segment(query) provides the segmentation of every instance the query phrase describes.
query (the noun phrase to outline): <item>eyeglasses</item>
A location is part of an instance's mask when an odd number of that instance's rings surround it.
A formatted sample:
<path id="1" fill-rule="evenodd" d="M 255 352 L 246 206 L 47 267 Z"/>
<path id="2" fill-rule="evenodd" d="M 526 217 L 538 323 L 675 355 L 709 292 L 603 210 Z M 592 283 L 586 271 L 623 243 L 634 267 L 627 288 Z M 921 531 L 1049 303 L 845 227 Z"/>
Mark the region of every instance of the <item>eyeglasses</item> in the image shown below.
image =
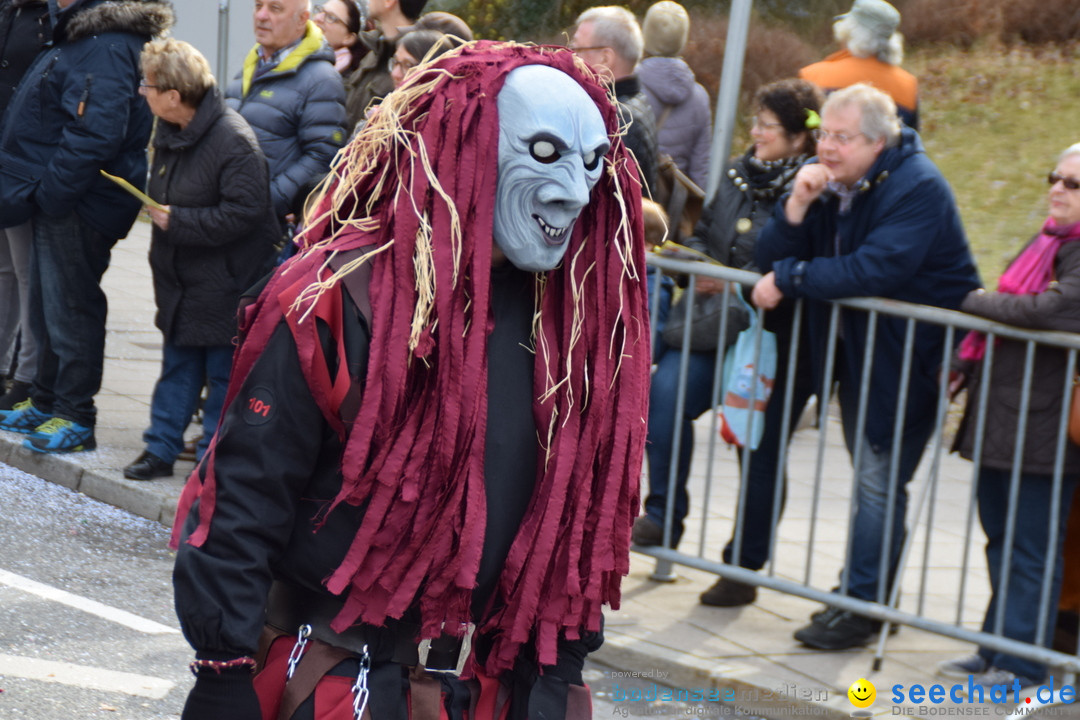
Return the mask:
<path id="1" fill-rule="evenodd" d="M 857 137 L 861 136 L 865 137 L 864 133 L 858 132 L 853 134 L 849 134 L 841 132 L 831 132 L 821 129 L 816 129 L 812 131 L 813 135 L 816 142 L 831 141 L 841 146 L 847 146 Z"/>
<path id="2" fill-rule="evenodd" d="M 392 56 L 388 62 L 388 68 L 390 72 L 394 71 L 396 67 L 400 67 L 402 73 L 406 73 L 416 67 L 418 63 L 398 60 L 397 58 Z"/>
<path id="3" fill-rule="evenodd" d="M 581 52 L 602 50 L 607 48 L 609 46 L 594 46 L 580 47 L 568 46 L 569 50 L 576 54 Z"/>
<path id="4" fill-rule="evenodd" d="M 1054 186 L 1060 181 L 1067 190 L 1074 191 L 1080 189 L 1080 180 L 1060 175 L 1056 172 L 1052 172 L 1047 175 L 1047 180 L 1050 186 Z"/>
<path id="5" fill-rule="evenodd" d="M 157 85 L 148 83 L 145 79 L 140 81 L 139 86 L 140 88 L 151 89 L 156 89 L 157 91 L 161 87 Z"/>
<path id="6" fill-rule="evenodd" d="M 757 128 L 761 130 L 778 130 L 783 128 L 782 123 L 763 122 L 756 116 L 752 116 L 747 119 L 747 121 L 751 128 Z"/>
<path id="7" fill-rule="evenodd" d="M 313 11 L 315 15 L 323 14 L 325 21 L 331 24 L 340 24 L 344 25 L 344 21 L 332 13 L 326 10 L 323 5 L 313 5 Z"/>

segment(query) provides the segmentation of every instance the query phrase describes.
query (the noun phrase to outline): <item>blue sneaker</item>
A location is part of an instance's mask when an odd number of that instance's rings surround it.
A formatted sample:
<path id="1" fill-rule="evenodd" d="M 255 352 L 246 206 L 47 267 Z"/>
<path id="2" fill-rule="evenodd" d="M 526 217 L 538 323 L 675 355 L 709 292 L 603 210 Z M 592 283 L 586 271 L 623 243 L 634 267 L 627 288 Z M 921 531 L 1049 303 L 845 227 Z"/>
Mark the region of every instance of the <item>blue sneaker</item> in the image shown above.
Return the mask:
<path id="1" fill-rule="evenodd" d="M 31 434 L 41 425 L 50 420 L 53 416 L 37 409 L 33 404 L 32 400 L 28 399 L 16 404 L 11 411 L 0 411 L 0 430 L 4 430 L 24 434 Z"/>
<path id="2" fill-rule="evenodd" d="M 60 417 L 53 417 L 41 425 L 24 441 L 23 446 L 33 451 L 41 453 L 61 453 L 94 450 L 96 446 L 93 429 Z"/>

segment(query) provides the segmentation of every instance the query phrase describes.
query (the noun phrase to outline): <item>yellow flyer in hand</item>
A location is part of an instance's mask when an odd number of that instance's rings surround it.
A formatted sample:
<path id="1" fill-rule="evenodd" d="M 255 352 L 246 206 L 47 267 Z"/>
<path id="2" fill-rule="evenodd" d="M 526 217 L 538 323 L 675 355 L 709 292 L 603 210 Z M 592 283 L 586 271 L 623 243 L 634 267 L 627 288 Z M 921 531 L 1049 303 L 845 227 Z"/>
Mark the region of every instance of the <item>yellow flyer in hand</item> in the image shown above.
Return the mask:
<path id="1" fill-rule="evenodd" d="M 713 264 L 721 264 L 720 262 L 708 255 L 702 252 L 666 239 L 663 244 L 655 247 L 653 251 L 661 256 L 681 260 L 703 261 Z"/>
<path id="2" fill-rule="evenodd" d="M 151 207 L 168 212 L 165 207 L 151 198 L 145 193 L 137 188 L 124 178 L 110 174 L 103 170 L 99 172 L 105 177 L 113 181 L 132 195 L 137 198 L 144 204 Z"/>

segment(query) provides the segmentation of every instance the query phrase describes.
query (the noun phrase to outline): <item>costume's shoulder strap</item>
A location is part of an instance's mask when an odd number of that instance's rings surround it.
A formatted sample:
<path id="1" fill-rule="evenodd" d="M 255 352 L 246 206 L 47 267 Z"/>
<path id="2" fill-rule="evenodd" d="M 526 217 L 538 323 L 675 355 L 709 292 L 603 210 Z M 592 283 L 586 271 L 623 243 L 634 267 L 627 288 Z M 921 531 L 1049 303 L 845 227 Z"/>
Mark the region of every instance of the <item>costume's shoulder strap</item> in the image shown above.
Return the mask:
<path id="1" fill-rule="evenodd" d="M 371 276 L 371 263 L 364 263 L 355 270 L 346 275 L 341 281 L 350 298 L 359 311 L 368 328 L 372 327 L 372 315 L 369 291 Z M 338 253 L 330 262 L 330 267 L 336 271 L 370 251 L 375 246 L 366 246 Z"/>
<path id="2" fill-rule="evenodd" d="M 370 340 L 370 331 L 372 327 L 372 313 L 369 290 L 372 271 L 370 263 L 364 263 L 342 278 L 342 285 L 348 297 L 356 308 L 364 324 L 363 330 L 352 323 L 345 323 L 343 328 L 344 356 L 341 360 L 341 365 L 347 365 L 349 383 L 337 408 L 337 413 L 347 428 L 351 426 L 359 410 L 363 383 L 366 376 L 367 356 L 366 347 Z M 371 246 L 346 251 L 339 254 L 329 263 L 333 269 L 337 270 L 369 251 Z"/>
<path id="3" fill-rule="evenodd" d="M 371 275 L 370 264 L 366 262 L 353 267 L 337 281 L 314 296 L 312 300 L 300 300 L 310 288 L 314 276 L 305 273 L 295 282 L 281 291 L 277 299 L 295 340 L 302 369 L 313 396 L 328 422 L 343 441 L 359 408 L 363 382 L 365 378 L 371 322 L 371 306 L 368 293 Z M 371 246 L 336 252 L 327 262 L 328 270 L 335 273 L 365 254 Z"/>

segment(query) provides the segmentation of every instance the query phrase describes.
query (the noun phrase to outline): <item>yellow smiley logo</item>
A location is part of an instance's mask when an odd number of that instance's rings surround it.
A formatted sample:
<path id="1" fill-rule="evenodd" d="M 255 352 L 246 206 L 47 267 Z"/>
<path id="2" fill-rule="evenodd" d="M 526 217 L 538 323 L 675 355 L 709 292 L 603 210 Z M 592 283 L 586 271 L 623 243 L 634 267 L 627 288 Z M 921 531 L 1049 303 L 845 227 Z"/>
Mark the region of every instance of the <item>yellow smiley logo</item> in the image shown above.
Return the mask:
<path id="1" fill-rule="evenodd" d="M 858 708 L 866 708 L 873 704 L 876 697 L 876 689 L 874 685 L 864 678 L 860 678 L 848 688 L 848 696 L 851 703 Z"/>

